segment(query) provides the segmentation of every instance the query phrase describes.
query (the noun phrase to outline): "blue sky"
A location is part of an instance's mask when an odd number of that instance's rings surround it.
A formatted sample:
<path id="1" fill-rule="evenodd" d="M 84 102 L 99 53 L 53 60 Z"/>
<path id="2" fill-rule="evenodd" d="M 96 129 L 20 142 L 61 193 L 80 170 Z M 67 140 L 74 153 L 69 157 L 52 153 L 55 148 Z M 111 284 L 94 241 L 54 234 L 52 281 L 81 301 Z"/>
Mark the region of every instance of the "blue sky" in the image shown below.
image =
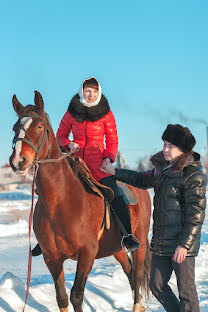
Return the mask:
<path id="1" fill-rule="evenodd" d="M 60 121 L 68 106 L 70 100 L 77 91 L 83 79 L 93 75 L 97 78 L 116 118 L 119 137 L 119 148 L 123 153 L 130 167 L 134 168 L 138 158 L 155 153 L 162 148 L 161 136 L 168 123 L 179 123 L 190 128 L 197 140 L 196 150 L 204 156 L 207 142 L 206 131 L 208 108 L 208 1 L 196 0 L 142 0 L 69 1 L 38 0 L 16 1 L 12 0 L 0 3 L 0 27 L 1 31 L 0 44 L 0 100 L 1 104 L 0 125 L 0 139 L 1 143 L 0 166 L 7 162 L 12 150 L 12 128 L 17 118 L 12 106 L 12 97 L 14 93 L 22 104 L 32 104 L 34 99 L 34 90 L 41 92 L 45 103 L 45 110 L 49 115 L 55 133 Z"/>

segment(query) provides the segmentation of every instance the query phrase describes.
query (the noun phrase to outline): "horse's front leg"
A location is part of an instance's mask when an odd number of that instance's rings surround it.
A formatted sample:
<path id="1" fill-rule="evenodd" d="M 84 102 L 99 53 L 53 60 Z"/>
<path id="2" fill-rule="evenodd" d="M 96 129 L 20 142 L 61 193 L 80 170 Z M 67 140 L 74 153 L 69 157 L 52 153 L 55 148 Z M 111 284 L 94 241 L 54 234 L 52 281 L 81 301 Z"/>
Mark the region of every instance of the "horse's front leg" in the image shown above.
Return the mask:
<path id="1" fill-rule="evenodd" d="M 80 250 L 80 255 L 77 263 L 77 267 L 75 279 L 74 284 L 71 290 L 70 300 L 73 306 L 75 312 L 83 312 L 82 307 L 83 300 L 84 296 L 84 290 L 87 279 L 90 272 L 92 268 L 97 251 L 94 247 L 92 251 L 92 245 L 91 248 L 89 248 L 83 247 L 81 251 Z M 91 244 L 93 244 L 92 241 Z"/>
<path id="2" fill-rule="evenodd" d="M 56 292 L 56 297 L 60 312 L 68 312 L 68 297 L 66 293 L 65 280 L 64 275 L 63 262 L 59 263 L 56 263 L 50 259 L 45 256 L 44 255 L 44 259 L 47 266 L 53 278 Z"/>

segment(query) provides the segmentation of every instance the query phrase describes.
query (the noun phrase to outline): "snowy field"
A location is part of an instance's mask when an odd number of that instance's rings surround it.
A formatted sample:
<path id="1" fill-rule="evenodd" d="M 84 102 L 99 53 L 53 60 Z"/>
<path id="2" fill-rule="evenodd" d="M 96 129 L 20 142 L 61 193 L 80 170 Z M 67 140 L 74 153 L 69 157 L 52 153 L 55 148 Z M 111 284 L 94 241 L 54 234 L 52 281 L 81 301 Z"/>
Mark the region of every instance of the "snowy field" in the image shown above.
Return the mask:
<path id="1" fill-rule="evenodd" d="M 0 193 L 0 312 L 4 311 L 11 312 L 21 312 L 23 308 L 25 299 L 25 291 L 27 276 L 28 254 L 29 245 L 28 242 L 28 219 L 31 202 L 30 192 L 25 190 L 7 193 Z M 132 298 L 130 288 L 127 280 L 120 266 L 113 257 L 107 258 L 95 261 L 92 271 L 89 276 L 86 286 L 83 307 L 84 312 L 111 312 L 115 311 L 128 312 L 132 311 Z M 37 311 L 44 312 L 58 312 L 53 282 L 50 274 L 43 260 L 42 256 L 33 258 L 30 289 L 27 306 L 25 312 L 33 312 Z M 200 302 L 200 311 L 204 312 L 208 310 L 208 214 L 203 227 L 202 233 L 200 253 L 196 260 L 196 281 Z M 67 292 L 69 296 L 73 284 L 76 262 L 69 260 L 64 264 Z M 144 302 L 147 312 L 154 311 L 160 312 L 165 311 L 153 297 L 149 302 Z M 171 284 L 174 289 L 176 288 L 176 281 L 173 275 L 171 279 Z M 32 247 L 37 243 L 32 233 Z M 70 302 L 69 311 L 74 311 Z"/>

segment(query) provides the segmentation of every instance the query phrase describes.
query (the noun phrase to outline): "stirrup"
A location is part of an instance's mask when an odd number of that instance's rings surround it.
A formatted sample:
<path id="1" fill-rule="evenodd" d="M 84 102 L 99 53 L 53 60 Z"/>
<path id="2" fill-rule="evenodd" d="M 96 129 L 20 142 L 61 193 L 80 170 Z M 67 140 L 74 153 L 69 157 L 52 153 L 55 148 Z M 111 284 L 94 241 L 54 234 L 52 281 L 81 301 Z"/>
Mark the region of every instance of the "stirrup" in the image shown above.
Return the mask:
<path id="1" fill-rule="evenodd" d="M 126 254 L 132 252 L 137 249 L 140 248 L 139 242 L 136 236 L 135 236 L 131 234 L 128 234 L 123 236 L 121 242 L 121 246 L 124 251 Z M 133 238 L 135 238 L 136 241 L 135 242 Z M 126 240 L 126 242 L 123 241 Z M 129 238 L 129 243 L 128 241 Z"/>

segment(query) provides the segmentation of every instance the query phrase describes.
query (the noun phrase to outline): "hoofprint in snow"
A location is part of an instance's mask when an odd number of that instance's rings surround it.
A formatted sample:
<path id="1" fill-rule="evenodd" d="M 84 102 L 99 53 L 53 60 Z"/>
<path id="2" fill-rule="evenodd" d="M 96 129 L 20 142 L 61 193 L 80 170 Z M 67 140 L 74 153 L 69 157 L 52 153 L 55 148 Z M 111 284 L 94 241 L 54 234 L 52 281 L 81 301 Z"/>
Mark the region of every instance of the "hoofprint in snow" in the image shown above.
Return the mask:
<path id="1" fill-rule="evenodd" d="M 9 312 L 21 312 L 23 308 L 26 294 L 27 271 L 29 246 L 28 239 L 28 219 L 31 202 L 31 193 L 25 190 L 14 192 L 8 192 L 0 193 L 0 312 L 4 311 Z M 131 292 L 127 279 L 120 266 L 113 257 L 109 257 L 100 260 L 96 260 L 87 281 L 83 306 L 84 312 L 111 312 L 115 311 L 126 312 L 131 312 L 133 303 Z M 58 312 L 58 308 L 55 297 L 55 292 L 52 278 L 43 260 L 42 256 L 33 258 L 32 265 L 30 291 L 25 312 Z M 208 214 L 202 230 L 201 246 L 199 255 L 196 259 L 196 281 L 200 302 L 200 311 L 204 312 L 208 310 Z M 64 266 L 67 291 L 68 295 L 73 284 L 76 268 L 76 261 L 66 260 Z M 165 311 L 153 296 L 149 301 L 143 301 L 147 312 L 154 311 L 160 312 Z M 170 283 L 172 288 L 176 290 L 176 281 L 173 273 Z M 36 245 L 36 239 L 32 233 L 32 245 Z M 68 311 L 74 311 L 70 303 Z"/>

